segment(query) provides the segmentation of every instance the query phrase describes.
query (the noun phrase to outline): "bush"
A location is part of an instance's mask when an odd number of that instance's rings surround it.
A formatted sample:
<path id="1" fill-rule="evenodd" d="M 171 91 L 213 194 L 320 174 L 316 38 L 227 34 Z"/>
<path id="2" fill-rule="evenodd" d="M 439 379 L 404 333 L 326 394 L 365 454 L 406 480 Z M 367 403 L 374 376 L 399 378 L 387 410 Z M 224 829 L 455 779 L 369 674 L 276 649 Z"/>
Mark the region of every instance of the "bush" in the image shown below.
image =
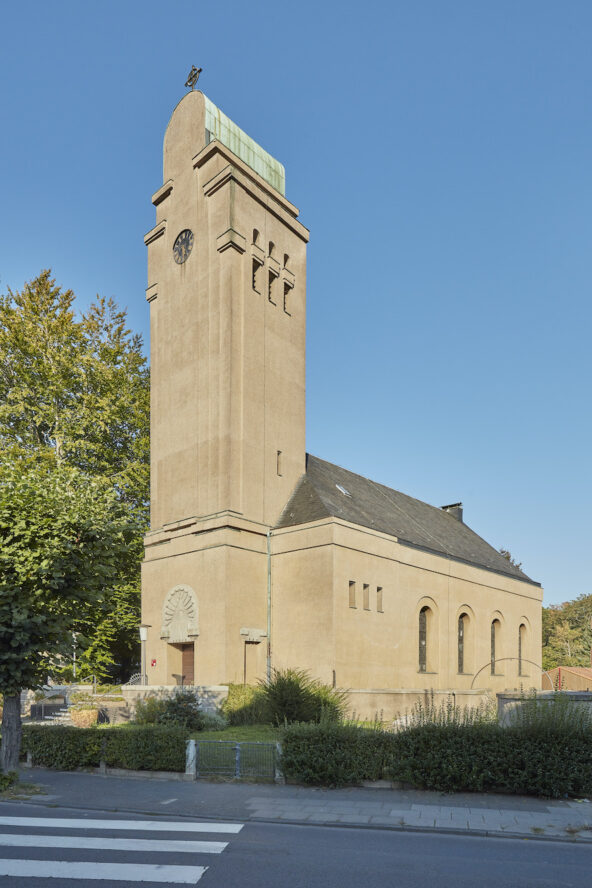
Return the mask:
<path id="1" fill-rule="evenodd" d="M 31 753 L 34 765 L 61 770 L 73 770 L 77 768 L 98 767 L 101 758 L 102 744 L 101 732 L 95 729 L 89 729 L 66 726 L 23 726 L 23 732 L 22 751 Z"/>
<path id="2" fill-rule="evenodd" d="M 67 726 L 24 726 L 22 752 L 30 752 L 35 765 L 62 770 L 73 770 L 79 768 L 97 767 L 102 759 L 108 766 L 141 770 L 185 771 L 187 729 L 171 726 L 133 726 L 119 728 L 74 728 Z"/>
<path id="3" fill-rule="evenodd" d="M 220 707 L 220 711 L 230 726 L 237 726 L 267 723 L 268 719 L 264 697 L 260 687 L 255 686 L 234 684 L 230 683 L 227 697 Z"/>
<path id="4" fill-rule="evenodd" d="M 150 696 L 136 702 L 135 719 L 137 724 L 173 725 L 195 730 L 203 730 L 205 715 L 200 709 L 195 695 L 191 692 L 179 690 L 171 696 L 161 697 Z"/>
<path id="5" fill-rule="evenodd" d="M 396 733 L 339 724 L 295 725 L 284 728 L 282 764 L 287 778 L 303 783 L 332 786 L 358 783 L 363 780 L 384 777 L 422 788 L 446 792 L 491 792 L 514 793 L 556 798 L 573 795 L 592 796 L 592 727 L 588 714 L 578 709 L 564 696 L 558 695 L 556 700 L 532 697 L 516 715 L 516 724 L 504 728 L 492 720 L 487 707 L 470 712 L 454 711 L 446 705 L 416 710 L 410 724 Z"/>
<path id="6" fill-rule="evenodd" d="M 318 723 L 322 720 L 336 722 L 342 718 L 345 712 L 347 695 L 344 691 L 332 688 L 311 677 L 307 671 L 296 669 L 274 669 L 270 680 L 259 682 L 266 708 L 267 720 L 278 725 L 299 722 L 314 722 Z"/>
<path id="7" fill-rule="evenodd" d="M 0 793 L 4 792 L 12 786 L 16 784 L 18 777 L 17 773 L 13 771 L 9 773 L 4 773 L 0 772 Z"/>
<path id="8" fill-rule="evenodd" d="M 288 726 L 282 731 L 282 750 L 281 767 L 286 777 L 299 783 L 328 786 L 338 786 L 359 783 L 363 780 L 375 780 L 381 778 L 391 754 L 393 735 L 379 730 L 365 729 L 352 725 L 324 724 L 304 724 Z"/>
<path id="9" fill-rule="evenodd" d="M 186 762 L 186 741 L 189 735 L 185 728 L 176 726 L 158 726 L 131 727 L 126 729 L 114 728 L 100 729 L 97 733 L 106 735 L 104 757 L 107 766 L 137 770 L 150 770 L 184 772 Z"/>
<path id="10" fill-rule="evenodd" d="M 396 720 L 399 726 L 410 727 L 417 727 L 429 725 L 471 725 L 488 723 L 497 724 L 497 707 L 495 698 L 489 696 L 476 706 L 459 707 L 455 703 L 454 697 L 450 695 L 444 700 L 440 699 L 436 703 L 434 691 L 425 691 L 423 699 L 416 702 L 411 711 Z"/>
<path id="11" fill-rule="evenodd" d="M 224 731 L 228 726 L 228 722 L 222 715 L 215 713 L 203 713 L 202 718 L 201 731 Z"/>
<path id="12" fill-rule="evenodd" d="M 448 792 L 463 791 L 516 793 L 558 798 L 567 795 L 586 795 L 592 793 L 592 730 L 525 730 L 519 727 L 504 728 L 494 724 L 475 725 L 427 725 L 402 731 L 393 737 L 394 742 L 387 773 L 391 779 L 407 781 L 418 787 Z"/>

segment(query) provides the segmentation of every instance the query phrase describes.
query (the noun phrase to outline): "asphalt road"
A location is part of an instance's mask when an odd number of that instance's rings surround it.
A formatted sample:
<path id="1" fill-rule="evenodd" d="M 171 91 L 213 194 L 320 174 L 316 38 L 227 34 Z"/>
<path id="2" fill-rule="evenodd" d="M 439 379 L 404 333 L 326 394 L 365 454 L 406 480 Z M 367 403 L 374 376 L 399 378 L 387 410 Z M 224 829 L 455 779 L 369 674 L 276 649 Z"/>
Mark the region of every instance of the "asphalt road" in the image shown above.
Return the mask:
<path id="1" fill-rule="evenodd" d="M 590 883 L 590 848 L 584 845 L 536 841 L 395 832 L 386 830 L 259 823 L 211 822 L 179 817 L 130 815 L 6 803 L 0 807 L 0 887 L 5 888 L 93 888 L 131 888 L 142 882 L 157 887 L 198 884 L 200 888 L 354 888 L 426 888 L 544 888 L 580 888 Z"/>

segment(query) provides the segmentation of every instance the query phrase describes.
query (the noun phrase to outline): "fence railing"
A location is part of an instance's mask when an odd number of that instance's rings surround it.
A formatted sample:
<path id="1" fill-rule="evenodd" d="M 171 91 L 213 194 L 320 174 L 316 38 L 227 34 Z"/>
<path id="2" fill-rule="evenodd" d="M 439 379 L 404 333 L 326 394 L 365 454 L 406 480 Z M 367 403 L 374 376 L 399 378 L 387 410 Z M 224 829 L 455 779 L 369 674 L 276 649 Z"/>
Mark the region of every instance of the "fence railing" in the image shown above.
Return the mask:
<path id="1" fill-rule="evenodd" d="M 187 747 L 187 773 L 196 777 L 217 776 L 231 779 L 260 778 L 283 782 L 280 766 L 281 747 L 279 743 L 271 742 L 202 741 L 189 740 Z"/>

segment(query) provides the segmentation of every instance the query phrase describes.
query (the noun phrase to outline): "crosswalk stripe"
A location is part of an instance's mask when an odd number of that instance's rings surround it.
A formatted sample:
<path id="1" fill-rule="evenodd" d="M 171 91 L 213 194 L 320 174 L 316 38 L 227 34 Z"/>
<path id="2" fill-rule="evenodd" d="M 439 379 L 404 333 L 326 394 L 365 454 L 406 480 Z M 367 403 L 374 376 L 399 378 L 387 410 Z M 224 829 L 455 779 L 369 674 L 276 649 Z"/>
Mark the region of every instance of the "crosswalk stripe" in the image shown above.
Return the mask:
<path id="1" fill-rule="evenodd" d="M 41 827 L 55 829 L 100 830 L 124 830 L 164 832 L 196 832 L 236 834 L 244 827 L 242 823 L 205 822 L 195 821 L 179 822 L 128 820 L 94 820 L 61 818 L 11 817 L 0 817 L 0 826 L 8 826 Z"/>
<path id="2" fill-rule="evenodd" d="M 0 834 L 0 846 L 27 847 L 91 849 L 97 850 L 136 851 L 153 853 L 158 852 L 167 853 L 172 852 L 214 854 L 220 854 L 227 846 L 228 842 L 218 842 L 183 840 L 166 840 L 100 837 L 21 834 Z"/>
<path id="3" fill-rule="evenodd" d="M 91 880 L 137 881 L 195 885 L 208 867 L 194 866 L 102 863 L 15 859 L 0 859 L 0 876 L 12 876 L 28 878 L 49 878 Z"/>

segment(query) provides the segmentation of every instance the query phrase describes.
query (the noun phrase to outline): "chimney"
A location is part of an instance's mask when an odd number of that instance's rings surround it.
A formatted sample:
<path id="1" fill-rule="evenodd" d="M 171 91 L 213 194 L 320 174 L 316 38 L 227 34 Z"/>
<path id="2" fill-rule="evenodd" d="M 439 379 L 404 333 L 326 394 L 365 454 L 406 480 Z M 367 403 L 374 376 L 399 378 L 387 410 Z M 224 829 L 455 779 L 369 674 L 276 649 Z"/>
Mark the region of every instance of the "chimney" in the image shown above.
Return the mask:
<path id="1" fill-rule="evenodd" d="M 457 520 L 463 523 L 463 506 L 462 502 L 458 502 L 453 504 L 445 505 L 440 508 L 453 516 Z"/>

